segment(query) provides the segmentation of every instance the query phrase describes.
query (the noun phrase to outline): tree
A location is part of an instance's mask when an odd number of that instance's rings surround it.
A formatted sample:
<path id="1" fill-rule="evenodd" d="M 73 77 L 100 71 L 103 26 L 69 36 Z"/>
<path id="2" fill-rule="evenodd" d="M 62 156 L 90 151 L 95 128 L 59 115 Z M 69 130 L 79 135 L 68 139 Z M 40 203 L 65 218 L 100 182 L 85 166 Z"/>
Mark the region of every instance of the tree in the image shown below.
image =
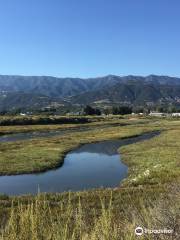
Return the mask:
<path id="1" fill-rule="evenodd" d="M 88 105 L 84 108 L 84 110 L 83 111 L 85 115 L 101 115 L 101 111 L 98 109 L 92 107 Z"/>
<path id="2" fill-rule="evenodd" d="M 110 108 L 105 108 L 104 110 L 104 114 L 107 115 L 111 114 L 112 113 L 112 109 Z"/>
<path id="3" fill-rule="evenodd" d="M 118 107 L 113 107 L 112 110 L 112 114 L 116 115 L 120 115 L 131 114 L 132 112 L 132 108 L 127 106 L 122 106 Z"/>

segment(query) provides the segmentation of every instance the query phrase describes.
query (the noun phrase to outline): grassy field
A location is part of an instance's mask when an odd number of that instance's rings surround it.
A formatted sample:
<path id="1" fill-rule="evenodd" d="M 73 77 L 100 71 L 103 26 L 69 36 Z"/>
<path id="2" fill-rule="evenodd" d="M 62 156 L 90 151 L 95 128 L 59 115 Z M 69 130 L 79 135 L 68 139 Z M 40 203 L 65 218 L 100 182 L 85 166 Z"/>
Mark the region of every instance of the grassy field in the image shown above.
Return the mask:
<path id="1" fill-rule="evenodd" d="M 63 124 L 65 123 L 57 124 L 51 124 L 53 123 L 48 124 L 44 124 L 42 125 L 38 124 L 37 120 L 37 124 L 31 125 L 18 124 L 14 125 L 8 125 L 10 126 L 4 125 L 0 125 L 0 135 L 10 134 L 23 133 L 32 132 L 37 131 L 35 132 L 59 130 L 74 129 L 79 129 L 83 127 L 91 127 L 121 125 L 130 125 L 135 123 L 140 124 L 146 123 L 152 121 L 149 119 L 145 118 L 141 118 L 135 119 L 137 118 L 132 118 L 130 122 L 126 117 L 119 116 L 101 117 L 92 117 L 90 116 L 85 118 L 89 119 L 88 120 L 88 122 L 82 124 L 78 123 L 73 123 Z M 10 119 L 14 116 L 8 117 L 0 117 L 0 123 L 5 118 L 5 121 L 10 121 Z M 22 119 L 22 123 L 24 118 L 22 117 L 18 117 L 18 119 Z"/>
<path id="2" fill-rule="evenodd" d="M 179 186 L 180 168 L 180 157 L 179 153 L 180 145 L 180 120 L 164 119 L 159 120 L 151 119 L 114 119 L 108 121 L 108 128 L 105 121 L 94 122 L 93 129 L 84 132 L 76 131 L 60 137 L 54 137 L 47 139 L 36 139 L 25 142 L 1 143 L 0 148 L 1 153 L 0 162 L 0 170 L 1 174 L 16 174 L 22 172 L 29 172 L 40 171 L 57 166 L 63 162 L 64 155 L 70 150 L 86 143 L 110 139 L 117 139 L 129 137 L 157 130 L 161 131 L 160 135 L 146 141 L 124 146 L 119 149 L 122 155 L 122 160 L 129 166 L 129 173 L 127 178 L 122 183 L 120 187 L 112 189 L 108 189 L 94 190 L 82 192 L 57 194 L 40 194 L 36 196 L 25 196 L 15 197 L 1 196 L 0 201 L 0 219 L 1 239 L 36 240 L 42 239 L 63 240 L 79 239 L 86 240 L 137 239 L 134 233 L 135 227 L 140 226 L 149 229 L 161 229 L 168 228 L 173 230 L 173 234 L 148 234 L 144 235 L 139 239 L 178 239 L 180 223 L 179 215 L 180 206 L 179 202 L 180 194 Z M 118 120 L 121 124 L 123 120 L 125 125 L 117 125 Z"/>
<path id="3" fill-rule="evenodd" d="M 169 235 L 162 235 L 157 238 L 153 234 L 142 236 L 141 239 L 178 239 L 179 223 L 179 206 L 178 202 L 180 195 L 176 185 L 170 185 L 163 188 L 149 186 L 143 189 L 136 188 L 105 190 L 96 190 L 88 192 L 56 194 L 46 195 L 39 195 L 34 198 L 28 197 L 14 198 L 12 207 L 9 200 L 3 200 L 4 206 L 9 204 L 10 208 L 8 213 L 5 212 L 1 213 L 1 219 L 4 220 L 4 227 L 2 226 L 2 239 L 20 239 L 24 240 L 29 239 L 51 239 L 55 240 L 58 239 L 69 240 L 73 239 L 92 240 L 98 240 L 137 239 L 134 233 L 135 227 L 140 226 L 150 229 L 162 229 L 166 228 L 173 229 L 173 234 Z M 7 221 L 6 214 L 10 214 Z"/>
<path id="4" fill-rule="evenodd" d="M 23 173 L 38 172 L 57 167 L 63 164 L 63 160 L 66 153 L 82 144 L 100 141 L 110 139 L 117 139 L 139 135 L 145 132 L 160 129 L 159 125 L 154 125 L 152 128 L 148 120 L 142 120 L 128 121 L 127 119 L 118 121 L 113 119 L 111 122 L 105 121 L 95 122 L 88 125 L 86 123 L 87 131 L 82 132 L 81 129 L 85 125 L 80 125 L 76 126 L 72 125 L 67 127 L 68 126 L 59 126 L 60 129 L 65 130 L 72 128 L 78 131 L 68 132 L 68 133 L 58 137 L 44 138 L 34 139 L 26 141 L 20 141 L 5 143 L 0 143 L 0 175 L 7 175 Z M 53 126 L 49 126 L 49 129 L 58 129 Z M 43 128 L 35 126 L 39 130 Z M 32 131 L 33 126 L 29 126 Z M 89 127 L 92 130 L 88 130 Z"/>
<path id="5" fill-rule="evenodd" d="M 180 156 L 179 152 L 180 146 L 180 126 L 175 129 L 167 130 L 163 131 L 160 135 L 150 140 L 139 143 L 134 144 L 120 148 L 121 153 L 125 162 L 129 167 L 129 174 L 128 181 L 125 181 L 124 184 L 135 186 L 147 184 L 161 184 L 170 182 L 175 180 L 180 174 Z"/>

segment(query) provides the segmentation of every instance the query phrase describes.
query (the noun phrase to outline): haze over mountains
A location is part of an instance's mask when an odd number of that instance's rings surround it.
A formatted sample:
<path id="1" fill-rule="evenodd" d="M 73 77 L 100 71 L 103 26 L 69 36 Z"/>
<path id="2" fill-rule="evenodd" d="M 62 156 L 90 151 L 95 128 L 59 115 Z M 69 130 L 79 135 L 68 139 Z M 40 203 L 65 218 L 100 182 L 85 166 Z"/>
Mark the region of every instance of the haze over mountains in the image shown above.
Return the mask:
<path id="1" fill-rule="evenodd" d="M 180 102 L 180 78 L 163 76 L 150 75 L 146 77 L 136 76 L 131 76 L 133 75 L 123 77 L 110 75 L 104 77 L 83 79 L 79 78 L 60 78 L 45 76 L 40 77 L 36 76 L 10 76 L 0 75 L 0 110 L 7 110 L 5 109 L 36 107 L 36 108 L 45 107 L 52 103 L 75 104 L 91 104 L 98 101 L 101 102 L 128 104 L 137 104 L 165 102 L 179 104 Z"/>

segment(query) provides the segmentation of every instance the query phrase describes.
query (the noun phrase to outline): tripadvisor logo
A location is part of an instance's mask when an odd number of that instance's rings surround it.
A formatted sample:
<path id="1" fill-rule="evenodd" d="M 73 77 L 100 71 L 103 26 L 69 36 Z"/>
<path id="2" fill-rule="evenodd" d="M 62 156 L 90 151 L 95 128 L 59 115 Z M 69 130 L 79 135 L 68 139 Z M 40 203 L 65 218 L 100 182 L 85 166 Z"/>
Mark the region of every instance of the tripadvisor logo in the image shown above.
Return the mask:
<path id="1" fill-rule="evenodd" d="M 144 234 L 172 234 L 173 232 L 173 230 L 171 229 L 165 229 L 167 228 L 163 229 L 148 229 L 144 228 L 144 229 L 141 227 L 139 226 L 135 228 L 135 234 L 138 236 L 140 236 Z"/>
<path id="2" fill-rule="evenodd" d="M 135 232 L 136 235 L 141 236 L 143 233 L 144 232 L 142 227 L 136 227 Z"/>

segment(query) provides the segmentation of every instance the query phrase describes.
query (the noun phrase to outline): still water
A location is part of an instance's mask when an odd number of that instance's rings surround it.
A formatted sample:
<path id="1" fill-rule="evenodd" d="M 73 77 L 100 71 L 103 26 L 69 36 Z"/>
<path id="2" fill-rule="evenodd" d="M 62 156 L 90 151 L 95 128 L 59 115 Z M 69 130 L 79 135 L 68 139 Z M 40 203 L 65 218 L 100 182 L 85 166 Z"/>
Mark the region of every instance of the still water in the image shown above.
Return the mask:
<path id="1" fill-rule="evenodd" d="M 125 164 L 121 162 L 121 155 L 117 151 L 120 146 L 130 144 L 141 141 L 149 139 L 157 135 L 159 133 L 155 132 L 153 133 L 145 134 L 141 136 L 128 139 L 124 140 L 113 140 L 90 144 L 86 144 L 82 146 L 77 149 L 72 151 L 67 154 L 64 160 L 64 164 L 59 168 L 42 173 L 34 174 L 27 174 L 12 176 L 0 176 L 0 193 L 3 194 L 4 193 L 10 195 L 33 194 L 37 193 L 38 189 L 42 192 L 56 192 L 85 190 L 88 189 L 104 187 L 117 187 L 123 179 L 127 177 L 128 168 Z"/>

